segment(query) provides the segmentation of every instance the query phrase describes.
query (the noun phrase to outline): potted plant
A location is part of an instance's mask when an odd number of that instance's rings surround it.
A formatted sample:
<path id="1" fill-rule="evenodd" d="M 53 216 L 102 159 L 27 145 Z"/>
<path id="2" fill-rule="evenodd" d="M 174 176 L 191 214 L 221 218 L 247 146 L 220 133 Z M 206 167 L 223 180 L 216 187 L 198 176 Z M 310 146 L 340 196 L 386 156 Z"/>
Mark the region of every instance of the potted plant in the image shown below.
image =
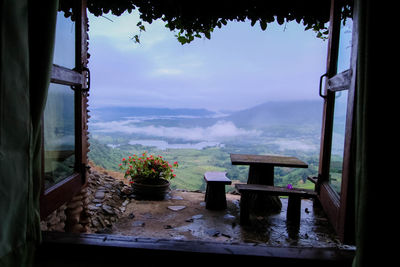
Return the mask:
<path id="1" fill-rule="evenodd" d="M 150 199 L 164 199 L 165 195 L 169 190 L 170 185 L 169 181 L 176 176 L 173 172 L 173 167 L 178 167 L 178 161 L 171 164 L 159 155 L 156 156 L 152 155 L 148 155 L 145 151 L 142 156 L 134 155 L 122 159 L 122 163 L 119 164 L 120 169 L 124 171 L 124 177 L 128 179 L 132 187 L 133 191 L 137 198 Z"/>

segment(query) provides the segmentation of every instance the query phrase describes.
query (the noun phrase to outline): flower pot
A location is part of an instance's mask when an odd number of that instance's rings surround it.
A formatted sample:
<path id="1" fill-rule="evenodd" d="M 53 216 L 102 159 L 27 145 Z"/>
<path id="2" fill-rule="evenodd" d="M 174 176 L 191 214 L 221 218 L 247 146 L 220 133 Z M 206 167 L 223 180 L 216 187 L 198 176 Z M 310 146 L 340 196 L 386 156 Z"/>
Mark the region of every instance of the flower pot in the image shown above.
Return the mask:
<path id="1" fill-rule="evenodd" d="M 133 192 L 135 195 L 137 199 L 159 200 L 163 200 L 165 197 L 165 195 L 169 192 L 170 182 L 164 179 L 139 179 L 141 180 L 136 180 L 132 185 Z"/>

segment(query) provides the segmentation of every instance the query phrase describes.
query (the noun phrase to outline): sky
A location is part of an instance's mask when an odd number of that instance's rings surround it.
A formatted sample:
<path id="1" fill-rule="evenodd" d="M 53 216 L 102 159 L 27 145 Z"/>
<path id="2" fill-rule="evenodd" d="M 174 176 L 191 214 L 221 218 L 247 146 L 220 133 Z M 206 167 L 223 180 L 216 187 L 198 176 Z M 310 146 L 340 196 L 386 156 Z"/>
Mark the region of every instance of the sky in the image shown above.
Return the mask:
<path id="1" fill-rule="evenodd" d="M 139 33 L 137 27 L 138 15 L 125 13 L 119 17 L 108 15 L 97 17 L 89 14 L 89 52 L 91 56 L 89 60 L 89 67 L 91 71 L 91 91 L 89 99 L 91 107 L 118 106 L 185 108 L 203 108 L 215 111 L 229 111 L 246 109 L 270 101 L 305 100 L 320 99 L 318 94 L 319 78 L 326 70 L 327 42 L 317 38 L 312 30 L 305 31 L 303 25 L 292 22 L 285 25 L 269 24 L 266 30 L 262 31 L 258 24 L 251 28 L 250 22 L 230 22 L 220 29 L 216 28 L 211 35 L 211 40 L 195 38 L 192 43 L 181 45 L 171 31 L 165 27 L 163 21 L 156 21 L 149 25 L 145 23 L 146 31 L 141 33 L 139 45 L 130 38 Z"/>

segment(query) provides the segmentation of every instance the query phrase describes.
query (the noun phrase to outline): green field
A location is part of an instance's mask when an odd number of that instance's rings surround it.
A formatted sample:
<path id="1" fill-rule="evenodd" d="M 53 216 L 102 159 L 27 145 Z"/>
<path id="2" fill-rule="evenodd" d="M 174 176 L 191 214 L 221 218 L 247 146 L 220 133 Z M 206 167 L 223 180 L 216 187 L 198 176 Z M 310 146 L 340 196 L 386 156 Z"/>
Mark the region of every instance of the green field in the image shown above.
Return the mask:
<path id="1" fill-rule="evenodd" d="M 91 144 L 90 148 L 89 159 L 97 165 L 106 169 L 117 171 L 118 165 L 121 161 L 123 157 L 127 157 L 133 154 L 140 154 L 146 151 L 150 154 L 160 155 L 170 162 L 178 161 L 179 167 L 175 169 L 176 178 L 172 180 L 171 184 L 173 189 L 200 190 L 205 191 L 205 184 L 203 178 L 204 172 L 209 171 L 226 171 L 228 177 L 232 180 L 238 180 L 242 182 L 246 182 L 248 173 L 248 166 L 233 166 L 230 161 L 229 153 L 248 153 L 251 148 L 244 148 L 239 146 L 227 145 L 223 147 L 212 147 L 199 150 L 197 149 L 174 149 L 160 150 L 154 147 L 147 147 L 140 145 L 125 145 L 113 148 L 93 138 L 89 140 Z M 318 157 L 315 155 L 306 155 L 302 154 L 296 155 L 291 154 L 291 156 L 296 156 L 310 165 L 308 169 L 280 168 L 275 168 L 275 185 L 281 186 L 285 186 L 290 183 L 295 187 L 312 189 L 315 186 L 305 178 L 308 176 L 316 176 L 318 167 Z M 273 153 L 268 148 L 259 145 L 253 150 L 260 154 L 264 154 Z M 233 188 L 227 186 L 227 192 Z"/>

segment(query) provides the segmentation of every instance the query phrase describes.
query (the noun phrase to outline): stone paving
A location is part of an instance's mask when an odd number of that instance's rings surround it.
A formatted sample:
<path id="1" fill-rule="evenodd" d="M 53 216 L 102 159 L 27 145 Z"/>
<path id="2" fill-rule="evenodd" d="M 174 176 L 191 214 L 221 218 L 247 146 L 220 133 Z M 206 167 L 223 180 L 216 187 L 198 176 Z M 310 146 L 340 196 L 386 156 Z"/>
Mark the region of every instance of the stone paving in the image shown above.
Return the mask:
<path id="1" fill-rule="evenodd" d="M 319 207 L 314 207 L 312 200 L 302 200 L 301 223 L 299 228 L 294 229 L 286 223 L 286 213 L 287 199 L 282 198 L 282 211 L 277 214 L 264 214 L 252 215 L 252 224 L 246 228 L 239 225 L 239 208 L 240 194 L 227 194 L 227 209 L 222 211 L 210 211 L 205 208 L 204 192 L 191 192 L 183 190 L 172 190 L 162 201 L 136 200 L 132 194 L 129 186 L 107 174 L 99 172 L 93 170 L 90 175 L 88 193 L 89 197 L 88 212 L 90 216 L 89 232 L 131 236 L 181 240 L 197 240 L 236 243 L 250 243 L 283 246 L 325 247 L 335 247 L 342 246 L 335 235 L 325 215 Z"/>

